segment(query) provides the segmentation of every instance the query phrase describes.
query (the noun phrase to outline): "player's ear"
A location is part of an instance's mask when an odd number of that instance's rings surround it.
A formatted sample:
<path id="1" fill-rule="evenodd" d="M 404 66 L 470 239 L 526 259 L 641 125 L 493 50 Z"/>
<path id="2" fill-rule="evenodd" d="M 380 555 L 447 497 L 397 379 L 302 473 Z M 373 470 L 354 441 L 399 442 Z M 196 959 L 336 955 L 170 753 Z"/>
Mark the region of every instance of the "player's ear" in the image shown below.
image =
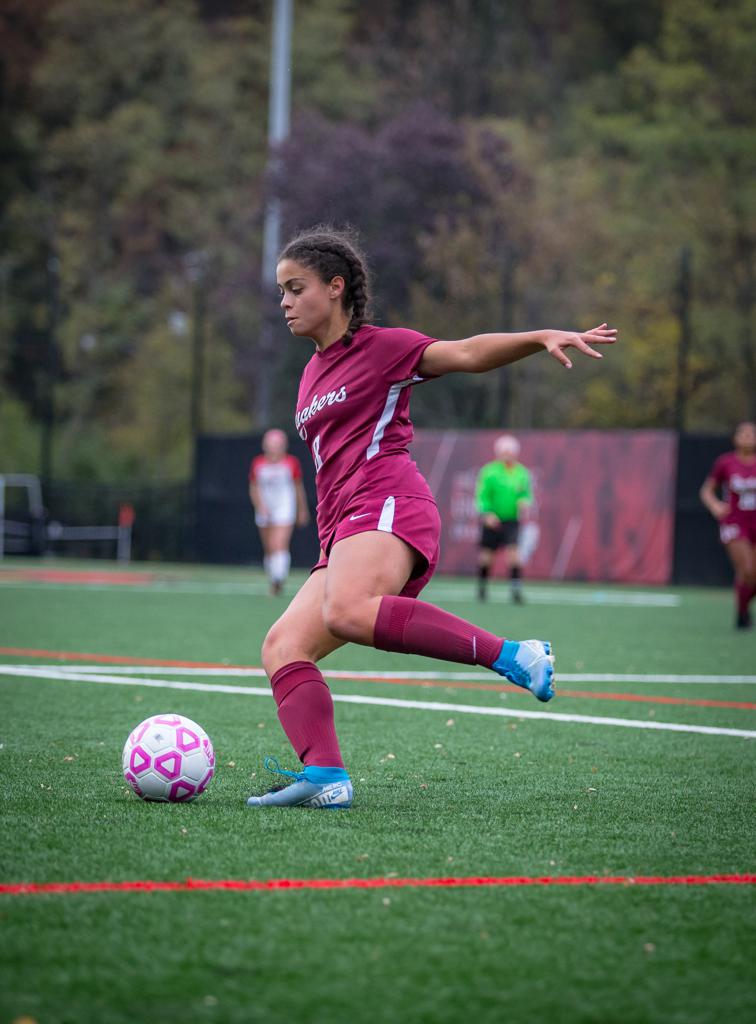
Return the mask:
<path id="1" fill-rule="evenodd" d="M 335 299 L 340 297 L 343 295 L 345 288 L 345 279 L 341 276 L 337 275 L 332 278 L 329 285 L 329 292 L 331 297 Z"/>

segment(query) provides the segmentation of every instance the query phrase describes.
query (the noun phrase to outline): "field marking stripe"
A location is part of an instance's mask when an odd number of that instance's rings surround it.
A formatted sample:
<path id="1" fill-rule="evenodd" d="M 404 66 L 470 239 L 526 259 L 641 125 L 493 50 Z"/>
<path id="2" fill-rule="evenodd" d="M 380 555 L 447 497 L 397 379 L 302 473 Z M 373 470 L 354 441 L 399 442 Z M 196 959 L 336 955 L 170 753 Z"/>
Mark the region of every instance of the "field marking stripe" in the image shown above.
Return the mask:
<path id="1" fill-rule="evenodd" d="M 689 706 L 743 710 L 756 710 L 756 701 L 731 701 L 709 698 L 705 699 L 619 692 L 579 691 L 558 687 L 558 695 L 563 698 L 658 704 L 673 706 Z M 328 678 L 337 678 L 356 682 L 365 681 L 394 685 L 442 689 L 465 689 L 478 691 L 523 694 L 522 688 L 510 684 L 489 682 L 464 682 L 450 679 L 440 680 L 423 678 L 413 679 L 397 678 L 390 674 L 362 675 L 356 677 L 344 672 L 335 673 L 325 669 L 323 674 Z M 264 669 L 214 670 L 164 669 L 159 666 L 115 667 L 86 665 L 74 667 L 62 666 L 60 671 L 93 674 L 100 672 L 121 672 L 133 674 L 153 672 L 161 676 L 181 674 L 202 674 L 207 676 L 242 677 L 267 677 Z M 32 674 L 43 666 L 33 665 L 14 665 L 13 668 L 30 670 Z"/>
<path id="2" fill-rule="evenodd" d="M 438 711 L 522 719 L 542 719 L 553 721 L 710 735 L 731 736 L 756 740 L 756 731 L 711 726 L 580 715 L 555 712 L 519 710 L 496 707 L 421 701 L 334 693 L 332 697 L 335 702 L 409 709 Z M 270 697 L 270 688 L 233 686 L 180 681 L 170 681 L 145 677 L 135 678 L 87 673 L 78 673 L 66 670 L 42 667 L 30 669 L 25 667 L 0 665 L 0 675 L 51 680 L 94 682 L 113 685 L 125 685 L 204 692 L 213 692 Z"/>
<path id="3" fill-rule="evenodd" d="M 47 658 L 64 661 L 98 662 L 109 665 L 134 666 L 137 672 L 141 666 L 151 670 L 155 667 L 182 669 L 188 672 L 200 672 L 204 670 L 217 670 L 213 674 L 265 676 L 264 670 L 258 666 L 234 666 L 227 663 L 155 658 L 6 646 L 0 646 L 0 654 L 11 656 Z M 726 674 L 722 675 L 688 674 L 596 673 L 571 673 L 559 672 L 559 680 L 571 682 L 620 682 L 667 683 L 756 684 L 756 674 Z M 486 677 L 480 672 L 393 671 L 389 674 L 355 670 L 326 670 L 327 674 L 334 678 L 382 681 L 387 678 L 397 679 L 444 680 L 480 680 Z M 75 666 L 86 672 L 86 666 Z"/>
<path id="4" fill-rule="evenodd" d="M 221 596 L 262 596 L 268 594 L 268 584 L 264 579 L 249 581 L 175 580 L 155 578 L 111 579 L 98 577 L 75 579 L 18 577 L 0 569 L 0 587 L 8 590 L 20 589 L 71 590 L 75 588 L 89 592 L 149 594 L 160 593 L 192 595 L 201 594 Z M 599 589 L 578 590 L 573 588 L 540 588 L 530 585 L 527 592 L 529 604 L 562 606 L 566 605 L 611 608 L 637 607 L 642 608 L 678 608 L 683 601 L 679 594 Z M 437 599 L 469 602 L 473 595 L 472 586 L 459 586 L 435 582 L 431 592 Z M 501 604 L 510 603 L 509 593 L 503 587 L 491 589 L 488 602 Z"/>
<path id="5" fill-rule="evenodd" d="M 168 659 L 143 658 L 134 656 L 111 655 L 105 654 L 16 647 L 0 647 L 0 654 L 28 657 L 38 657 L 51 658 L 64 661 L 69 660 L 96 661 L 121 665 L 156 665 L 168 667 L 193 668 L 216 668 L 229 667 L 217 662 L 205 662 Z"/>
<path id="6" fill-rule="evenodd" d="M 476 876 L 462 877 L 400 878 L 389 877 L 338 879 L 302 879 L 236 880 L 232 879 L 208 880 L 190 878 L 180 881 L 129 880 L 125 881 L 27 883 L 0 884 L 0 895 L 20 896 L 115 892 L 196 891 L 200 890 L 263 891 L 317 889 L 454 888 L 466 887 L 573 886 L 613 885 L 625 887 L 663 885 L 720 885 L 725 884 L 748 885 L 756 884 L 756 874 L 716 874 L 712 875 L 651 876 L 510 876 L 498 877 Z"/>

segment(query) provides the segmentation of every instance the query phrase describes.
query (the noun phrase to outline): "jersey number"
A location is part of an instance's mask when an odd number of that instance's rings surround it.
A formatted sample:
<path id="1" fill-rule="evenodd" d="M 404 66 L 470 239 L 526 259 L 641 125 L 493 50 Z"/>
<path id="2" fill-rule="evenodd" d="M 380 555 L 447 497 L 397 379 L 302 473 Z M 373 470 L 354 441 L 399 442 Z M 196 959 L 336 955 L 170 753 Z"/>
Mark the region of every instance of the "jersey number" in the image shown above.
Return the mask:
<path id="1" fill-rule="evenodd" d="M 312 448 L 312 453 L 314 461 L 316 475 L 323 465 L 323 460 L 320 454 L 320 435 L 318 435 L 313 439 Z"/>

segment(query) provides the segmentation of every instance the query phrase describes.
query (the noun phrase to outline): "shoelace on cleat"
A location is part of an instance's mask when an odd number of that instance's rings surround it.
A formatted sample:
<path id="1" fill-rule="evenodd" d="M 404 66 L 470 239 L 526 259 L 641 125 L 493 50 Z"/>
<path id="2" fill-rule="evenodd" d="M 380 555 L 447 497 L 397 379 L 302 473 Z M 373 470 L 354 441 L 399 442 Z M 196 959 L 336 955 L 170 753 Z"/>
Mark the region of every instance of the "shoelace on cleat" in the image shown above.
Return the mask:
<path id="1" fill-rule="evenodd" d="M 278 760 L 272 756 L 266 756 L 264 760 L 264 768 L 273 774 L 277 774 L 292 778 L 298 781 L 304 781 L 306 777 L 304 773 L 298 773 L 286 769 L 282 769 Z"/>

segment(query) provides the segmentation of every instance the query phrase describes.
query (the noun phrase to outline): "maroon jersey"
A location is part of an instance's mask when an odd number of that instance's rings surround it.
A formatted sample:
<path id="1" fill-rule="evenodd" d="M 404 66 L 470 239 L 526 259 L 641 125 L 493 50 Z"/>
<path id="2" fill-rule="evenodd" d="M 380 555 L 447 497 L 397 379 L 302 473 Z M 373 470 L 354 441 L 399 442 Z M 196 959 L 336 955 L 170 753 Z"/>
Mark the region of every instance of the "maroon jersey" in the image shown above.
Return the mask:
<path id="1" fill-rule="evenodd" d="M 407 450 L 414 434 L 409 414 L 410 386 L 425 379 L 416 372 L 425 349 L 435 340 L 409 329 L 363 326 L 355 333 L 350 345 L 338 341 L 323 351 L 316 351 L 305 368 L 300 383 L 295 422 L 297 430 L 310 449 L 315 466 L 318 501 L 317 520 L 321 545 L 327 553 L 340 519 L 357 492 L 386 491 L 394 495 L 414 496 L 432 500 L 432 494 Z"/>
<path id="2" fill-rule="evenodd" d="M 729 502 L 729 511 L 726 518 L 741 519 L 745 514 L 745 518 L 756 518 L 756 462 L 744 462 L 734 451 L 723 454 L 717 458 L 710 474 L 715 483 L 722 488 L 725 499 Z"/>

